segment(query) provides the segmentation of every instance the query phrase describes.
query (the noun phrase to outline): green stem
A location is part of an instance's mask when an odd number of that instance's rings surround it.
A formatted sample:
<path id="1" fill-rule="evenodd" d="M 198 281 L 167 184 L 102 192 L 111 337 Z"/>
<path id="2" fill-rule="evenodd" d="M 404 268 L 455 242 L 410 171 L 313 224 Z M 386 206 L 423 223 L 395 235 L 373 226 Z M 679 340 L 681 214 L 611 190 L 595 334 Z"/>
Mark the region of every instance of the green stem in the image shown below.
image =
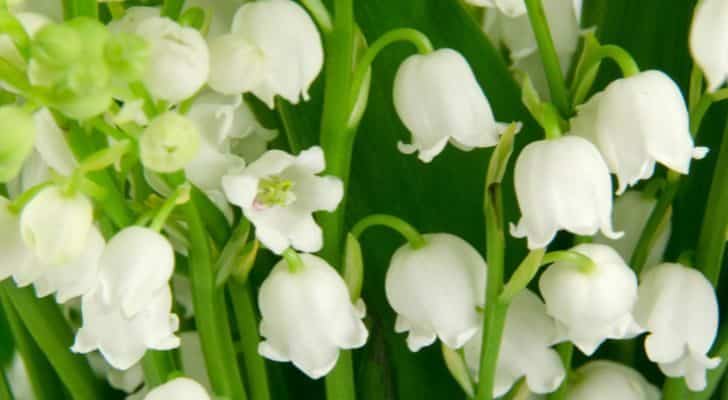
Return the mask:
<path id="1" fill-rule="evenodd" d="M 501 340 L 504 327 L 508 304 L 501 302 L 498 298 L 503 288 L 505 254 L 505 239 L 503 227 L 501 187 L 499 183 L 486 184 L 484 203 L 486 234 L 486 250 L 488 267 L 484 317 L 482 335 L 482 348 L 481 352 L 478 385 L 475 400 L 492 400 L 496 366 Z"/>
<path id="2" fill-rule="evenodd" d="M 56 394 L 61 390 L 61 383 L 47 359 L 32 338 L 20 319 L 18 314 L 12 304 L 4 289 L 0 287 L 0 303 L 6 316 L 15 347 L 20 356 L 24 366 L 31 388 L 33 394 L 37 400 L 52 400 L 56 398 Z"/>
<path id="3" fill-rule="evenodd" d="M 536 39 L 541 56 L 549 86 L 551 97 L 562 116 L 569 116 L 571 113 L 566 85 L 556 50 L 552 38 L 541 0 L 525 0 L 526 5 L 531 26 Z"/>
<path id="4" fill-rule="evenodd" d="M 683 378 L 667 378 L 663 386 L 663 391 L 662 400 L 684 400 L 688 397 L 689 392 L 684 382 Z"/>
<path id="5" fill-rule="evenodd" d="M 696 267 L 701 270 L 716 288 L 722 267 L 726 240 L 726 230 L 728 226 L 728 187 L 728 133 L 724 133 L 721 146 L 712 181 L 696 251 Z"/>
<path id="6" fill-rule="evenodd" d="M 572 104 L 578 105 L 583 102 L 590 90 L 597 72 L 601 64 L 604 59 L 612 59 L 619 67 L 624 77 L 629 77 L 638 74 L 640 71 L 636 62 L 629 53 L 620 47 L 613 45 L 600 45 L 593 37 L 589 37 L 585 40 L 591 40 L 584 51 L 588 52 L 582 63 L 578 66 L 576 75 L 572 85 L 573 99 Z"/>
<path id="7" fill-rule="evenodd" d="M 75 0 L 73 10 L 75 16 L 82 16 L 89 17 L 94 19 L 98 19 L 98 5 L 97 0 Z"/>
<path id="8" fill-rule="evenodd" d="M 596 268 L 593 260 L 590 258 L 578 252 L 566 250 L 562 250 L 560 251 L 554 251 L 545 254 L 542 261 L 542 265 L 544 265 L 556 262 L 566 262 L 574 264 L 584 273 L 588 273 L 592 271 Z"/>
<path id="9" fill-rule="evenodd" d="M 159 209 L 156 215 L 153 219 L 150 225 L 150 229 L 159 232 L 164 226 L 169 216 L 177 205 L 180 200 L 187 197 L 186 201 L 189 201 L 190 185 L 188 184 L 182 184 L 176 188 L 174 192 L 168 197 L 165 200 Z"/>
<path id="10" fill-rule="evenodd" d="M 365 230 L 371 227 L 379 225 L 388 227 L 396 231 L 406 238 L 412 247 L 416 249 L 422 247 L 426 244 L 425 240 L 419 232 L 414 227 L 398 217 L 384 214 L 374 214 L 366 217 L 357 222 L 351 230 L 352 235 L 358 238 L 362 235 Z"/>
<path id="11" fill-rule="evenodd" d="M 208 196 L 195 186 L 192 186 L 191 194 L 191 201 L 197 204 L 197 209 L 210 236 L 217 247 L 222 248 L 225 244 L 230 236 L 231 232 L 231 228 L 225 216 L 215 204 L 210 200 Z"/>
<path id="12" fill-rule="evenodd" d="M 190 244 L 189 253 L 189 267 L 196 320 L 208 373 L 215 395 L 235 399 L 246 400 L 247 396 L 241 379 L 229 326 L 226 307 L 222 290 L 217 289 L 215 283 L 215 272 L 212 267 L 209 244 L 209 240 L 194 198 L 181 206 L 188 224 Z"/>
<path id="13" fill-rule="evenodd" d="M 704 90 L 703 79 L 703 74 L 701 68 L 697 64 L 693 64 L 691 71 L 689 85 L 689 92 L 688 105 L 690 110 L 692 111 L 699 101 Z"/>
<path id="14" fill-rule="evenodd" d="M 562 383 L 558 389 L 547 397 L 548 400 L 565 400 L 567 392 L 568 386 L 568 381 L 570 373 L 571 367 L 571 363 L 573 352 L 573 343 L 568 342 L 557 345 L 557 350 L 561 358 L 566 374 Z"/>
<path id="15" fill-rule="evenodd" d="M 645 265 L 651 249 L 663 225 L 670 216 L 669 212 L 673 201 L 679 189 L 679 181 L 668 182 L 657 202 L 655 207 L 650 215 L 644 228 L 640 236 L 634 251 L 630 260 L 630 265 L 638 275 Z"/>
<path id="16" fill-rule="evenodd" d="M 177 370 L 175 359 L 171 351 L 165 351 L 147 350 L 142 360 L 142 365 L 146 388 L 153 388 L 163 384 L 168 380 L 170 373 Z"/>
<path id="17" fill-rule="evenodd" d="M 320 28 L 325 34 L 330 34 L 333 28 L 333 25 L 330 14 L 321 0 L 301 0 L 301 2 L 304 6 L 309 12 Z"/>
<path id="18" fill-rule="evenodd" d="M 178 19 L 184 6 L 185 0 L 164 0 L 161 11 L 161 15 L 169 18 L 174 20 Z"/>
<path id="19" fill-rule="evenodd" d="M 351 112 L 358 98 L 368 71 L 377 55 L 386 47 L 391 44 L 402 41 L 409 42 L 415 46 L 420 54 L 427 54 L 433 52 L 433 47 L 428 37 L 421 32 L 411 28 L 398 28 L 387 32 L 376 40 L 366 51 L 354 70 L 352 79 L 351 92 L 349 103 Z"/>
<path id="20" fill-rule="evenodd" d="M 282 256 L 285 260 L 288 265 L 288 270 L 292 273 L 300 272 L 304 267 L 304 265 L 299 255 L 294 249 L 288 247 L 282 254 Z"/>
<path id="21" fill-rule="evenodd" d="M 6 280 L 2 285 L 24 324 L 37 344 L 46 356 L 74 400 L 95 400 L 103 397 L 94 375 L 84 356 L 71 353 L 69 349 L 73 342 L 73 334 L 53 299 L 49 297 L 37 299 L 32 288 L 18 288 Z"/>
<path id="22" fill-rule="evenodd" d="M 251 400 L 271 400 L 268 376 L 264 359 L 259 355 L 257 350 L 260 339 L 258 332 L 258 326 L 256 312 L 252 296 L 252 291 L 249 283 L 239 283 L 234 280 L 229 280 L 227 287 L 229 293 L 238 327 L 248 385 L 250 390 Z"/>

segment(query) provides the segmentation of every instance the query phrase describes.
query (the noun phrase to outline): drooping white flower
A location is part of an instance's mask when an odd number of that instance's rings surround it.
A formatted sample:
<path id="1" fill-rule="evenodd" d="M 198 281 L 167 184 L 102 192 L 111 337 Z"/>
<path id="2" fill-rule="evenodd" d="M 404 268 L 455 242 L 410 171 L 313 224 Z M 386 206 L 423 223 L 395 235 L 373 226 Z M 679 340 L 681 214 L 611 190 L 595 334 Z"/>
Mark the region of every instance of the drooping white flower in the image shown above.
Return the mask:
<path id="1" fill-rule="evenodd" d="M 457 147 L 466 151 L 478 147 L 489 147 L 497 144 L 502 126 L 495 121 L 489 102 L 476 80 L 472 70 L 463 56 L 454 49 L 440 49 L 429 54 L 409 56 L 400 66 L 395 77 L 393 92 L 395 109 L 403 123 L 412 134 L 412 144 L 400 142 L 398 146 L 399 150 L 406 154 L 417 152 L 420 160 L 428 163 L 443 150 L 448 141 Z"/>
<path id="2" fill-rule="evenodd" d="M 99 277 L 99 295 L 106 304 L 117 304 L 121 309 L 123 316 L 130 317 L 144 310 L 154 297 L 158 297 L 158 293 L 167 289 L 174 267 L 174 253 L 171 245 L 165 237 L 150 229 L 136 226 L 131 226 L 117 233 L 108 243 L 101 257 Z"/>
<path id="3" fill-rule="evenodd" d="M 551 98 L 548 85 L 538 47 L 523 0 L 518 0 L 518 4 L 513 9 L 524 11 L 520 15 L 514 15 L 496 4 L 482 4 L 487 7 L 495 7 L 486 11 L 483 23 L 483 27 L 488 37 L 496 44 L 501 43 L 508 49 L 513 67 L 526 73 L 530 78 L 541 97 L 545 99 Z M 570 67 L 579 42 L 580 30 L 581 2 L 565 0 L 543 0 L 542 4 L 562 71 L 565 75 Z M 478 0 L 492 3 L 492 0 Z"/>
<path id="4" fill-rule="evenodd" d="M 386 276 L 385 287 L 387 300 L 397 314 L 395 328 L 396 332 L 409 332 L 407 343 L 410 351 L 416 351 L 433 343 L 437 337 L 450 348 L 457 349 L 463 346 L 478 330 L 481 320 L 477 309 L 484 306 L 485 287 L 487 266 L 481 255 L 467 242 L 451 234 L 439 233 L 422 235 L 426 243 L 423 247 L 415 249 L 407 243 L 393 254 Z"/>
<path id="5" fill-rule="evenodd" d="M 546 313 L 546 308 L 537 295 L 526 289 L 514 297 L 508 309 L 496 367 L 493 397 L 503 397 L 520 378 L 525 376 L 530 391 L 539 394 L 550 393 L 557 389 L 565 377 L 565 370 L 557 352 L 550 347 L 556 338 L 556 329 L 554 321 Z M 480 330 L 464 347 L 465 360 L 474 378 L 478 379 L 478 375 L 482 343 L 482 335 Z"/>
<path id="6" fill-rule="evenodd" d="M 180 400 L 210 400 L 210 397 L 204 387 L 194 380 L 184 377 L 180 377 L 172 380 L 151 390 L 145 397 L 144 400 L 167 400 L 171 399 Z"/>
<path id="7" fill-rule="evenodd" d="M 256 119 L 251 109 L 247 106 L 239 95 L 224 95 L 213 92 L 206 92 L 196 97 L 187 114 L 188 118 L 197 125 L 201 138 L 199 151 L 195 159 L 188 163 L 185 169 L 187 178 L 196 186 L 204 191 L 222 191 L 221 185 L 222 177 L 230 171 L 244 167 L 246 161 L 253 162 L 265 152 L 267 143 L 277 135 L 277 131 L 264 128 Z"/>
<path id="8" fill-rule="evenodd" d="M 640 236 L 657 202 L 654 197 L 650 197 L 638 191 L 628 191 L 615 199 L 613 213 L 615 230 L 624 232 L 624 236 L 620 239 L 612 240 L 599 233 L 593 239 L 593 243 L 597 243 L 609 245 L 617 251 L 624 260 L 630 260 L 633 254 Z M 659 227 L 657 235 L 646 261 L 645 267 L 650 267 L 659 264 L 666 249 L 671 232 L 671 220 L 667 219 L 666 223 Z"/>
<path id="9" fill-rule="evenodd" d="M 95 290 L 82 297 L 82 305 L 83 325 L 78 331 L 71 351 L 78 353 L 87 353 L 98 349 L 109 364 L 118 370 L 126 370 L 141 360 L 147 349 L 168 350 L 178 347 L 180 342 L 174 333 L 178 328 L 179 321 L 176 315 L 171 313 L 172 299 L 171 292 L 168 287 L 157 291 L 155 296 L 145 304 L 145 308 L 130 318 L 125 317 L 118 304 L 110 304 L 105 301 L 100 290 Z"/>
<path id="10" fill-rule="evenodd" d="M 209 74 L 209 54 L 206 42 L 198 30 L 188 27 L 184 27 L 169 18 L 159 17 L 154 17 L 141 13 L 132 17 L 139 19 L 122 26 L 118 29 L 136 29 L 130 32 L 139 35 L 148 41 L 150 48 L 148 63 L 143 78 L 143 82 L 153 97 L 175 103 L 185 100 L 197 92 L 207 81 Z"/>
<path id="11" fill-rule="evenodd" d="M 261 243 L 275 253 L 281 254 L 288 246 L 306 252 L 315 252 L 321 249 L 323 240 L 321 229 L 313 218 L 312 213 L 316 211 L 334 211 L 343 197 L 343 186 L 340 179 L 329 176 L 320 177 L 316 175 L 324 170 L 325 164 L 324 155 L 321 147 L 312 147 L 295 156 L 278 150 L 270 150 L 247 167 L 224 176 L 222 182 L 225 194 L 231 203 L 242 208 L 244 214 L 256 228 L 256 234 Z"/>
<path id="12" fill-rule="evenodd" d="M 567 390 L 566 399 L 571 400 L 659 400 L 661 396 L 659 390 L 635 370 L 624 365 L 609 361 L 599 360 L 586 363 L 573 373 L 575 377 L 570 383 Z"/>
<path id="13" fill-rule="evenodd" d="M 586 355 L 591 355 L 604 340 L 630 338 L 642 332 L 632 316 L 632 310 L 637 299 L 637 276 L 615 250 L 608 246 L 599 244 L 581 244 L 570 250 L 590 258 L 594 264 L 586 271 L 581 266 L 565 261 L 556 262 L 547 268 L 540 278 L 539 287 L 546 304 L 547 311 L 557 322 L 560 338 L 571 341 Z"/>
<path id="14" fill-rule="evenodd" d="M 312 19 L 301 6 L 291 0 L 263 0 L 245 4 L 238 10 L 233 19 L 231 33 L 217 37 L 210 42 L 211 64 L 210 86 L 216 91 L 226 94 L 239 94 L 243 92 L 251 92 L 270 107 L 274 108 L 274 97 L 277 95 L 296 105 L 301 97 L 307 101 L 309 88 L 323 67 L 323 50 L 320 36 Z"/>
<path id="15" fill-rule="evenodd" d="M 728 31 L 724 23 L 728 15 L 728 3 L 721 0 L 703 0 L 697 4 L 693 19 L 689 38 L 691 54 L 693 58 L 703 71 L 708 82 L 708 91 L 713 92 L 724 84 L 728 75 Z"/>
<path id="16" fill-rule="evenodd" d="M 44 266 L 41 276 L 34 281 L 35 290 L 38 297 L 43 297 L 50 294 L 55 293 L 57 303 L 62 304 L 75 297 L 81 296 L 92 291 L 98 281 L 99 262 L 105 247 L 105 241 L 98 228 L 92 225 L 85 242 L 84 249 L 79 257 L 65 264 L 50 266 Z"/>
<path id="17" fill-rule="evenodd" d="M 62 188 L 51 186 L 40 191 L 23 209 L 20 219 L 20 231 L 24 242 L 34 253 L 42 263 L 50 265 L 65 264 L 79 257 L 83 251 L 93 220 L 93 208 L 90 200 L 80 193 L 67 194 Z"/>
<path id="18" fill-rule="evenodd" d="M 662 72 L 654 70 L 649 70 L 630 77 L 615 80 L 608 85 L 605 90 L 595 95 L 586 103 L 579 107 L 577 116 L 571 120 L 572 133 L 587 138 L 599 148 L 611 172 L 617 175 L 619 183 L 618 194 L 623 193 L 627 187 L 652 176 L 656 161 L 681 174 L 688 174 L 691 159 L 704 157 L 708 148 L 695 147 L 690 133 L 688 112 L 679 88 L 672 79 Z"/>
<path id="19" fill-rule="evenodd" d="M 258 297 L 262 318 L 260 326 L 260 334 L 266 340 L 259 344 L 258 350 L 261 355 L 272 360 L 283 362 L 289 361 L 311 378 L 317 379 L 327 374 L 334 366 L 338 358 L 339 350 L 357 348 L 364 345 L 368 336 L 368 331 L 361 320 L 365 313 L 364 302 L 360 299 L 352 305 L 346 284 L 338 273 L 321 258 L 307 254 L 299 254 L 303 265 L 300 270 L 292 271 L 285 260 L 280 261 L 261 285 Z"/>
<path id="20" fill-rule="evenodd" d="M 634 313 L 637 320 L 649 333 L 645 340 L 645 350 L 649 359 L 657 363 L 664 374 L 671 377 L 685 377 L 688 388 L 693 391 L 702 391 L 706 385 L 706 370 L 716 368 L 721 362 L 720 358 L 710 358 L 707 354 L 716 337 L 718 325 L 718 304 L 714 290 L 710 283 L 698 270 L 671 263 L 664 263 L 645 272 L 642 277 Z"/>
<path id="21" fill-rule="evenodd" d="M 583 138 L 567 136 L 557 139 L 532 142 L 523 149 L 515 164 L 515 188 L 521 213 L 521 218 L 517 225 L 511 225 L 511 234 L 517 238 L 527 237 L 529 249 L 543 248 L 551 242 L 558 230 L 563 229 L 579 235 L 594 235 L 599 229 L 609 238 L 619 238 L 622 234 L 613 231 L 611 222 L 612 200 L 612 186 L 607 166 L 595 146 Z"/>

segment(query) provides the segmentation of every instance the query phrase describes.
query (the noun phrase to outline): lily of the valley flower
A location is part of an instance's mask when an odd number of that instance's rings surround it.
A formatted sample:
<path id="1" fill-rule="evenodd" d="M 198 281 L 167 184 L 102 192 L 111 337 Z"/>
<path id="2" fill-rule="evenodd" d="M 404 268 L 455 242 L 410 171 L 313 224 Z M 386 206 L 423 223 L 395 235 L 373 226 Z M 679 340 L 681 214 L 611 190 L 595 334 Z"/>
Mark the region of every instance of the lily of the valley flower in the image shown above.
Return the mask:
<path id="1" fill-rule="evenodd" d="M 678 86 L 663 72 L 651 70 L 626 78 L 616 80 L 609 84 L 605 90 L 595 95 L 585 104 L 579 107 L 578 114 L 571 122 L 572 133 L 587 138 L 597 146 L 604 157 L 611 172 L 617 175 L 619 183 L 618 194 L 623 193 L 627 187 L 652 176 L 656 161 L 681 174 L 687 174 L 692 158 L 700 159 L 705 156 L 707 149 L 702 147 L 695 147 L 689 128 L 688 111 Z"/>
<path id="2" fill-rule="evenodd" d="M 262 317 L 260 332 L 265 341 L 260 343 L 258 350 L 261 355 L 272 360 L 284 362 L 289 361 L 311 378 L 316 379 L 326 375 L 334 366 L 338 358 L 339 350 L 357 348 L 364 345 L 368 336 L 368 331 L 361 320 L 365 313 L 364 302 L 360 299 L 352 305 L 346 284 L 338 273 L 321 258 L 307 254 L 299 254 L 303 265 L 299 270 L 292 271 L 286 260 L 280 261 L 273 269 L 260 288 L 258 299 Z"/>
<path id="3" fill-rule="evenodd" d="M 615 229 L 624 232 L 624 237 L 614 240 L 610 239 L 601 234 L 594 236 L 593 243 L 609 245 L 617 251 L 624 260 L 630 260 L 633 254 L 640 236 L 657 202 L 655 198 L 637 191 L 628 191 L 615 199 L 613 212 Z M 659 228 L 645 265 L 648 268 L 658 264 L 661 260 L 667 246 L 671 231 L 671 220 L 667 219 L 666 223 Z"/>
<path id="4" fill-rule="evenodd" d="M 43 264 L 56 265 L 67 263 L 79 257 L 83 251 L 93 220 L 93 208 L 90 200 L 80 193 L 64 193 L 63 189 L 55 186 L 51 186 L 40 191 L 23 209 L 20 219 L 20 231 L 24 242 L 34 253 Z"/>
<path id="5" fill-rule="evenodd" d="M 659 390 L 636 371 L 626 366 L 614 362 L 601 360 L 588 362 L 574 372 L 574 378 L 568 386 L 566 399 L 571 400 L 659 400 L 661 396 Z"/>
<path id="6" fill-rule="evenodd" d="M 143 75 L 143 82 L 153 97 L 175 103 L 185 100 L 197 92 L 207 81 L 209 74 L 209 54 L 206 42 L 198 30 L 181 26 L 176 22 L 168 18 L 154 16 L 155 11 L 147 9 L 131 14 L 127 14 L 115 28 L 130 33 L 136 34 L 147 40 L 149 44 L 149 57 L 146 69 Z"/>
<path id="7" fill-rule="evenodd" d="M 457 147 L 466 151 L 478 147 L 489 147 L 497 144 L 501 129 L 501 125 L 495 121 L 489 102 L 476 80 L 472 70 L 463 56 L 454 49 L 441 49 L 428 54 L 412 55 L 401 64 L 395 77 L 393 92 L 395 109 L 403 123 L 412 134 L 412 144 L 400 142 L 397 146 L 401 152 L 408 154 L 419 152 L 418 157 L 424 162 L 429 162 L 443 150 L 448 141 Z"/>
<path id="8" fill-rule="evenodd" d="M 416 351 L 433 343 L 437 337 L 450 348 L 457 349 L 463 346 L 477 331 L 481 320 L 477 309 L 484 307 L 484 298 L 487 266 L 482 257 L 471 245 L 454 235 L 439 233 L 422 235 L 426 242 L 424 246 L 416 249 L 407 244 L 399 248 L 394 254 L 386 275 L 385 288 L 388 302 L 397 313 L 395 328 L 396 332 L 409 332 L 407 343 L 410 351 Z"/>
<path id="9" fill-rule="evenodd" d="M 637 299 L 637 277 L 616 251 L 609 246 L 596 244 L 582 244 L 570 249 L 592 259 L 591 268 L 585 269 L 567 261 L 560 261 L 549 266 L 540 278 L 539 287 L 545 301 L 548 314 L 556 319 L 560 336 L 572 342 L 586 355 L 591 355 L 604 340 L 634 337 L 642 331 L 632 317 L 632 310 Z"/>
<path id="10" fill-rule="evenodd" d="M 150 391 L 144 398 L 144 400 L 167 400 L 171 399 L 180 400 L 210 400 L 210 397 L 204 387 L 194 380 L 184 377 L 179 377 L 157 387 Z"/>
<path id="11" fill-rule="evenodd" d="M 694 391 L 702 391 L 706 385 L 706 370 L 716 368 L 721 362 L 720 358 L 709 358 L 707 354 L 716 337 L 718 325 L 718 305 L 715 293 L 710 283 L 698 270 L 672 263 L 664 263 L 645 272 L 641 278 L 638 301 L 634 311 L 636 319 L 649 333 L 645 340 L 645 350 L 649 359 L 657 363 L 664 374 L 671 377 L 685 377 L 688 388 Z"/>
<path id="12" fill-rule="evenodd" d="M 211 63 L 210 86 L 216 91 L 226 94 L 239 94 L 245 92 L 251 92 L 270 107 L 274 108 L 274 97 L 277 95 L 296 105 L 300 98 L 308 100 L 308 90 L 323 66 L 323 50 L 319 33 L 312 19 L 300 5 L 290 0 L 263 0 L 245 4 L 238 10 L 233 19 L 231 33 L 214 38 L 210 43 Z"/>
<path id="13" fill-rule="evenodd" d="M 500 397 L 507 393 L 517 380 L 525 376 L 527 384 L 531 392 L 541 394 L 552 392 L 558 388 L 565 376 L 565 370 L 557 352 L 550 347 L 556 338 L 556 329 L 553 319 L 546 314 L 546 308 L 537 295 L 526 289 L 514 297 L 508 309 L 496 368 L 493 397 Z M 464 347 L 465 360 L 473 375 L 477 380 L 481 353 L 482 335 L 476 335 Z"/>
<path id="14" fill-rule="evenodd" d="M 119 306 L 124 316 L 131 317 L 143 311 L 152 300 L 161 291 L 167 290 L 168 284 L 174 270 L 174 253 L 171 245 L 165 237 L 150 229 L 133 226 L 124 229 L 115 235 L 108 243 L 100 261 L 99 292 L 101 299 L 107 304 L 114 304 Z"/>
<path id="15" fill-rule="evenodd" d="M 174 111 L 169 111 L 157 117 L 145 128 L 139 140 L 141 160 L 145 167 L 157 172 L 172 172 L 182 169 L 197 156 L 200 145 L 200 134 L 197 126 L 188 118 Z"/>
<path id="16" fill-rule="evenodd" d="M 728 3 L 721 0 L 702 0 L 696 7 L 690 34 L 690 48 L 692 56 L 703 71 L 708 82 L 708 90 L 712 92 L 724 84 L 728 75 L 728 31 L 724 23 L 728 15 Z"/>
<path id="17" fill-rule="evenodd" d="M 223 177 L 222 184 L 226 196 L 231 203 L 240 207 L 245 215 L 256 228 L 256 234 L 261 243 L 275 253 L 281 254 L 288 246 L 306 252 L 315 252 L 321 249 L 323 243 L 322 232 L 311 213 L 323 210 L 331 212 L 335 210 L 343 197 L 343 186 L 340 179 L 329 176 L 320 177 L 316 175 L 324 170 L 325 164 L 324 155 L 321 147 L 312 147 L 294 156 L 278 150 L 270 150 L 247 167 Z"/>
<path id="18" fill-rule="evenodd" d="M 551 242 L 558 230 L 563 229 L 579 235 L 594 235 L 599 229 L 609 238 L 619 238 L 622 234 L 613 231 L 611 222 L 612 200 L 612 187 L 608 169 L 597 148 L 584 138 L 567 136 L 557 139 L 532 142 L 523 149 L 515 164 L 515 188 L 522 216 L 517 225 L 511 225 L 511 234 L 517 238 L 527 237 L 529 249 L 543 248 Z"/>
<path id="19" fill-rule="evenodd" d="M 179 321 L 176 315 L 171 313 L 172 299 L 171 292 L 168 287 L 158 291 L 145 305 L 145 309 L 128 319 L 117 304 L 109 304 L 99 290 L 95 290 L 83 297 L 82 302 L 83 325 L 78 331 L 71 351 L 79 353 L 87 353 L 98 349 L 110 365 L 119 370 L 126 370 L 141 360 L 147 349 L 168 350 L 178 347 L 180 343 L 179 338 L 173 334 L 178 329 Z"/>
<path id="20" fill-rule="evenodd" d="M 517 17 L 525 14 L 527 12 L 524 0 L 466 0 L 467 3 L 477 6 L 496 8 L 501 12 L 510 17 Z"/>

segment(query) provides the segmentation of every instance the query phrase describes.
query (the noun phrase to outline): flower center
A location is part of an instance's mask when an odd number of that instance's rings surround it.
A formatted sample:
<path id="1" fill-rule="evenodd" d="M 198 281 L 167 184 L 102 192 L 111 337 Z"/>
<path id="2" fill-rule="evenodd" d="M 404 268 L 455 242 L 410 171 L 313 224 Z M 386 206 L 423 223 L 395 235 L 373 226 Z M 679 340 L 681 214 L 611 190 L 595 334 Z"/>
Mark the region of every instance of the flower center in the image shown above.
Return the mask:
<path id="1" fill-rule="evenodd" d="M 254 203 L 256 207 L 263 208 L 278 206 L 287 206 L 293 203 L 296 199 L 296 197 L 292 190 L 294 186 L 294 182 L 290 180 L 281 178 L 280 176 L 275 175 L 261 179 L 259 182 L 257 195 Z"/>

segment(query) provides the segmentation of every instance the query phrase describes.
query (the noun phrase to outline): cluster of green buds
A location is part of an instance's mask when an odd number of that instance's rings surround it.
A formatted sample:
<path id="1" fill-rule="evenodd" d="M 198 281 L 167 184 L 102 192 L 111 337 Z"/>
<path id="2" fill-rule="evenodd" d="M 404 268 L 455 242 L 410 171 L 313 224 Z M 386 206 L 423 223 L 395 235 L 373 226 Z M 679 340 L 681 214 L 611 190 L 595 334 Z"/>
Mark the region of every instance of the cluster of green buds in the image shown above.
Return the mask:
<path id="1" fill-rule="evenodd" d="M 80 17 L 58 24 L 49 24 L 40 29 L 34 36 L 30 44 L 30 61 L 28 65 L 28 76 L 30 83 L 44 102 L 71 118 L 85 120 L 101 114 L 111 106 L 115 88 L 126 88 L 129 83 L 139 80 L 147 59 L 148 50 L 146 42 L 140 37 L 128 33 L 112 34 L 102 23 L 89 18 Z"/>

